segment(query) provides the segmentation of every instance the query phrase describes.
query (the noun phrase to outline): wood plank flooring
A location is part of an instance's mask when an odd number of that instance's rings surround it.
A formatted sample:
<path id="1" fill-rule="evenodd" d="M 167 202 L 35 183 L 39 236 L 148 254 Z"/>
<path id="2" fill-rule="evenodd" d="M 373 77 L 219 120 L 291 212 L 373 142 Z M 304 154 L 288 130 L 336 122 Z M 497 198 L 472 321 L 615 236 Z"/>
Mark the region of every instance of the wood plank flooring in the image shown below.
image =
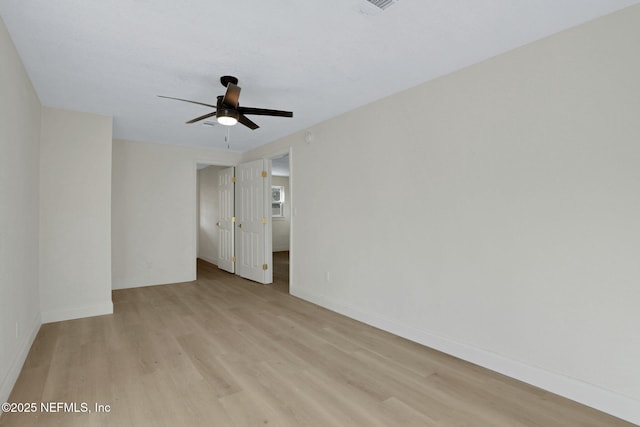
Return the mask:
<path id="1" fill-rule="evenodd" d="M 288 295 L 283 271 L 274 287 L 251 283 L 201 262 L 197 282 L 113 291 L 114 314 L 43 325 L 38 335 L 11 396 L 10 402 L 86 402 L 93 413 L 59 413 L 5 414 L 0 418 L 0 426 L 413 426 L 632 426 L 605 414 L 376 329 Z M 94 403 L 110 405 L 110 413 L 95 413 Z"/>

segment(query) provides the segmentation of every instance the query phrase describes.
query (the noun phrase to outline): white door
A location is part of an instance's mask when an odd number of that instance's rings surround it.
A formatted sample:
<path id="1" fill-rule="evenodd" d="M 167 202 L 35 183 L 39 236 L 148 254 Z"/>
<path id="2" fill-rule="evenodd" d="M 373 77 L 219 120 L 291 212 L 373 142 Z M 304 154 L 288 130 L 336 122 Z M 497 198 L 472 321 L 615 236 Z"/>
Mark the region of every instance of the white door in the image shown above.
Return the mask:
<path id="1" fill-rule="evenodd" d="M 236 273 L 243 277 L 264 284 L 273 283 L 272 257 L 270 193 L 271 185 L 271 161 L 263 159 L 239 165 L 236 169 Z"/>
<path id="2" fill-rule="evenodd" d="M 234 181 L 234 168 L 232 167 L 219 171 L 218 176 L 219 206 L 218 233 L 218 268 L 235 274 L 234 221 L 234 214 L 235 205 L 234 200 L 235 196 Z"/>

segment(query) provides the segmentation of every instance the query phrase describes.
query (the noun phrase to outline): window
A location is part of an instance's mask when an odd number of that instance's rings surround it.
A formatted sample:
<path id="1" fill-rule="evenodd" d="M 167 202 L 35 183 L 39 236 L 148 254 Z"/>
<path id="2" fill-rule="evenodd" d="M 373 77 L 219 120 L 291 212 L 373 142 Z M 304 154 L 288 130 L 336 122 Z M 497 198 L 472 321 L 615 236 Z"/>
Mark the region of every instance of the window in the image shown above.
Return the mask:
<path id="1" fill-rule="evenodd" d="M 272 186 L 272 217 L 284 217 L 284 206 L 285 194 L 283 186 Z"/>

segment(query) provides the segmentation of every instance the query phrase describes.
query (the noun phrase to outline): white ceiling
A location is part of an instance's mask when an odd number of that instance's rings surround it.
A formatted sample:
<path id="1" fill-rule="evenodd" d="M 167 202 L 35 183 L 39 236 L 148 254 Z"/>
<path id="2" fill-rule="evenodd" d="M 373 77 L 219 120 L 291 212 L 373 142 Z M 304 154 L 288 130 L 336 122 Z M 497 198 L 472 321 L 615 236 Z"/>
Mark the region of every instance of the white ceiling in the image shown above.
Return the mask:
<path id="1" fill-rule="evenodd" d="M 238 77 L 241 89 L 240 105 L 294 111 L 294 118 L 249 116 L 262 127 L 254 132 L 240 125 L 230 128 L 230 149 L 244 151 L 308 127 L 349 110 L 611 12 L 639 2 L 625 0 L 400 0 L 381 13 L 369 15 L 366 0 L 245 0 L 231 1 L 199 0 L 179 1 L 171 0 L 0 0 L 0 11 L 43 105 L 108 115 L 114 118 L 114 138 L 227 149 L 224 126 L 186 125 L 185 121 L 212 111 L 206 107 L 158 98 L 164 95 L 215 104 L 216 96 L 225 93 L 218 76 L 229 73 Z"/>

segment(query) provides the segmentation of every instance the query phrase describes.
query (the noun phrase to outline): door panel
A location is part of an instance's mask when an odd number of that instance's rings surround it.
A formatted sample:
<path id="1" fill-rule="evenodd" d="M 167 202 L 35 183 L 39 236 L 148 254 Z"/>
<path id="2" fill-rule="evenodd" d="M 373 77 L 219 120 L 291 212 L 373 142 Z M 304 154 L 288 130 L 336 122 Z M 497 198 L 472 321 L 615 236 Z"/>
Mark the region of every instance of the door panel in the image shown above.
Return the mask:
<path id="1" fill-rule="evenodd" d="M 219 207 L 218 234 L 218 249 L 219 253 L 218 260 L 218 268 L 235 274 L 235 265 L 234 261 L 235 249 L 235 233 L 233 220 L 234 216 L 235 202 L 235 192 L 233 179 L 235 168 L 232 167 L 219 171 L 218 176 Z"/>
<path id="2" fill-rule="evenodd" d="M 239 165 L 236 169 L 236 253 L 237 260 L 236 271 L 241 276 L 265 284 L 272 282 L 271 222 L 270 200 L 271 160 L 259 160 Z"/>

